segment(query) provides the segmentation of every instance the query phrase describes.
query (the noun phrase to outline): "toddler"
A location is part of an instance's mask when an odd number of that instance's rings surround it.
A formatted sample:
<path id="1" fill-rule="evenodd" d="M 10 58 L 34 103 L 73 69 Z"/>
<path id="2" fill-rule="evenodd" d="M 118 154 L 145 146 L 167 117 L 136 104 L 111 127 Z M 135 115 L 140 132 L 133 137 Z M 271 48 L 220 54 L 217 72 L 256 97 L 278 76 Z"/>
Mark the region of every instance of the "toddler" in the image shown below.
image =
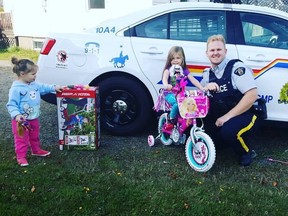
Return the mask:
<path id="1" fill-rule="evenodd" d="M 50 155 L 51 152 L 41 149 L 40 145 L 39 132 L 40 124 L 39 126 L 40 104 L 41 100 L 40 95 L 62 90 L 62 87 L 54 85 L 48 85 L 35 82 L 36 75 L 38 70 L 38 66 L 28 59 L 24 59 L 18 60 L 15 56 L 11 60 L 13 64 L 13 71 L 17 76 L 17 80 L 14 81 L 9 91 L 9 97 L 7 105 L 6 105 L 9 113 L 12 119 L 12 129 L 14 140 L 15 150 L 17 161 L 20 166 L 28 166 L 28 162 L 26 156 L 29 146 L 30 146 L 32 155 L 44 157 Z"/>

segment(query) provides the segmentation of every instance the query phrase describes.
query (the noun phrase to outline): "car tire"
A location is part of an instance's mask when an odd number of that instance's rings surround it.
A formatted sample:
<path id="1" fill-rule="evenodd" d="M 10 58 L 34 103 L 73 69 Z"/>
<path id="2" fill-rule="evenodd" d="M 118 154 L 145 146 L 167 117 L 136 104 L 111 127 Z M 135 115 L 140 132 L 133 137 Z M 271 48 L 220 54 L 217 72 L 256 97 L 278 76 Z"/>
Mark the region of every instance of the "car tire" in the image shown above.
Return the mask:
<path id="1" fill-rule="evenodd" d="M 99 83 L 100 103 L 101 123 L 101 127 L 106 131 L 114 135 L 134 135 L 139 132 L 144 130 L 152 116 L 152 110 L 153 104 L 151 99 L 143 86 L 138 82 L 132 79 L 125 77 L 111 77 L 104 80 Z"/>

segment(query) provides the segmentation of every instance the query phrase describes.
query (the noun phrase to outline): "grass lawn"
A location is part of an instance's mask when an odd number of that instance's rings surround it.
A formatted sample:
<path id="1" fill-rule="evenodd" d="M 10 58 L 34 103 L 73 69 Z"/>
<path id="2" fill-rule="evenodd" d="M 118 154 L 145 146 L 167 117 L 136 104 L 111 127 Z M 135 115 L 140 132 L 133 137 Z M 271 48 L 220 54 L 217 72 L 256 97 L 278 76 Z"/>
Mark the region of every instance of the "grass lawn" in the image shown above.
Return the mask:
<path id="1" fill-rule="evenodd" d="M 43 145 L 53 152 L 49 158 L 28 157 L 30 165 L 24 168 L 17 166 L 11 139 L 1 140 L 0 151 L 1 163 L 0 190 L 1 210 L 0 215 L 108 215 L 242 215 L 283 215 L 287 215 L 288 209 L 288 165 L 269 162 L 266 158 L 271 157 L 280 160 L 288 159 L 287 135 L 280 131 L 268 128 L 263 131 L 262 136 L 255 137 L 256 148 L 258 156 L 253 164 L 249 167 L 240 167 L 230 149 L 218 151 L 214 167 L 208 173 L 198 173 L 190 169 L 185 159 L 184 152 L 184 146 L 163 146 L 158 141 L 154 147 L 149 147 L 146 141 L 147 133 L 132 137 L 113 137 L 103 132 L 100 149 L 96 151 L 84 151 L 58 150 L 57 143 Z"/>
<path id="2" fill-rule="evenodd" d="M 13 56 L 17 57 L 18 59 L 27 58 L 31 60 L 36 64 L 39 56 L 39 52 L 31 50 L 27 50 L 17 47 L 12 47 L 5 50 L 0 50 L 0 59 L 3 60 L 8 60 L 10 61 Z"/>

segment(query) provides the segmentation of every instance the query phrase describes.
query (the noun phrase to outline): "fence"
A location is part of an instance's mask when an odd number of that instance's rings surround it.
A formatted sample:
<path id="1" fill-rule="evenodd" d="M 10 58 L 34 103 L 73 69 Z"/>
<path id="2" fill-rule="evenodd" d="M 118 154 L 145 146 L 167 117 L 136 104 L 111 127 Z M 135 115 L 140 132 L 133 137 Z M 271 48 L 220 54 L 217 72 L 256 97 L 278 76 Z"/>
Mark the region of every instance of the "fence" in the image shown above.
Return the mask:
<path id="1" fill-rule="evenodd" d="M 221 3 L 228 3 L 243 4 L 256 5 L 261 6 L 265 6 L 281 10 L 287 12 L 288 12 L 288 0 L 210 0 L 210 2 Z M 202 1 L 200 0 L 199 0 L 197 1 Z"/>
<path id="2" fill-rule="evenodd" d="M 153 0 L 153 5 L 161 4 L 165 3 L 178 2 L 207 2 L 224 3 L 245 4 L 254 5 L 265 6 L 281 10 L 287 12 L 288 12 L 288 0 Z"/>
<path id="3" fill-rule="evenodd" d="M 13 29 L 11 15 L 10 13 L 1 12 L 0 15 L 0 49 L 6 49 L 12 46 L 16 46 L 16 40 L 13 33 Z"/>
<path id="4" fill-rule="evenodd" d="M 265 6 L 281 10 L 281 11 L 288 12 L 288 0 L 242 0 L 242 3 L 245 4 L 252 4 L 254 5 Z"/>

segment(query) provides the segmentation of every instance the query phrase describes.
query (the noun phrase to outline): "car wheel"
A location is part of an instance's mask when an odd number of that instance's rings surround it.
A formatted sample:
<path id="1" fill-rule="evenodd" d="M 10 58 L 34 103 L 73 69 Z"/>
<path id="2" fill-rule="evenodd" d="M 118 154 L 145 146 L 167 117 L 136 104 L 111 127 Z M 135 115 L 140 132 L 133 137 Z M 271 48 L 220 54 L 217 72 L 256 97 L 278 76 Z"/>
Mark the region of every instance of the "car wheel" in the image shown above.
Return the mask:
<path id="1" fill-rule="evenodd" d="M 99 83 L 100 102 L 101 124 L 103 129 L 114 135 L 132 135 L 143 130 L 147 125 L 151 117 L 152 111 L 152 103 L 150 98 L 143 87 L 137 82 L 132 80 L 125 77 L 112 77 L 104 80 Z"/>

